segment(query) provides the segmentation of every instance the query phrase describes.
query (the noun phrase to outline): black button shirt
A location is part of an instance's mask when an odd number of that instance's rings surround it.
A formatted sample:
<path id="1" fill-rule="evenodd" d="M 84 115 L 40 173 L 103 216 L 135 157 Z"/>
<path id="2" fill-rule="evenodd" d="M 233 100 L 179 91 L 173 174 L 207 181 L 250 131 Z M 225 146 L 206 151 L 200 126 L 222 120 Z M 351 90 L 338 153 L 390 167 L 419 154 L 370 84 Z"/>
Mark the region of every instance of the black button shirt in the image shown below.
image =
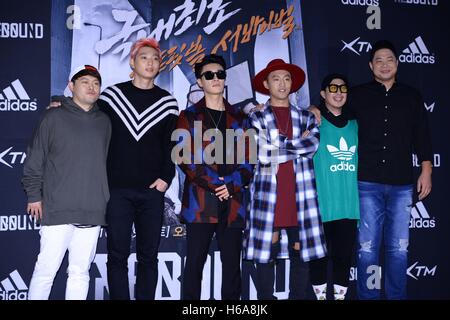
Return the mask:
<path id="1" fill-rule="evenodd" d="M 359 165 L 358 179 L 364 181 L 396 185 L 413 184 L 412 154 L 416 153 L 420 163 L 432 159 L 432 151 L 426 111 L 421 96 L 417 90 L 403 84 L 395 83 L 389 91 L 380 83 L 376 81 L 352 88 L 350 92 L 348 102 L 345 108 L 348 117 L 358 120 L 359 140 Z"/>
<path id="2" fill-rule="evenodd" d="M 218 170 L 219 176 L 223 176 L 227 175 L 226 162 L 226 125 L 227 127 L 226 120 L 226 111 L 220 111 L 212 109 L 205 107 L 205 112 L 209 115 L 206 115 L 207 121 L 207 126 L 212 129 L 218 129 L 221 133 L 223 138 L 222 145 L 223 143 L 222 157 L 221 159 L 216 156 L 218 161 Z"/>

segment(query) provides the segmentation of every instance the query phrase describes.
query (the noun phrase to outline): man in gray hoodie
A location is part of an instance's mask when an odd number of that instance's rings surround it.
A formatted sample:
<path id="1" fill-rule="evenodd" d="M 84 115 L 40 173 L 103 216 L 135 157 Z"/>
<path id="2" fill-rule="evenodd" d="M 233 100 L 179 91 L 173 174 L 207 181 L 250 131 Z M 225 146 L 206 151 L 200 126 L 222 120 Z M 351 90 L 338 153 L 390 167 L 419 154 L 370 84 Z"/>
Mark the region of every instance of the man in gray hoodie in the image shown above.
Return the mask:
<path id="1" fill-rule="evenodd" d="M 66 300 L 84 300 L 87 296 L 89 285 L 89 269 L 95 255 L 100 226 L 105 225 L 105 212 L 109 194 L 106 170 L 106 161 L 111 132 L 111 125 L 108 116 L 100 111 L 96 103 L 100 93 L 101 77 L 97 69 L 87 64 L 73 70 L 70 77 L 69 88 L 72 92 L 74 98 L 63 98 L 60 108 L 52 108 L 46 111 L 36 130 L 32 141 L 28 149 L 24 170 L 23 183 L 28 199 L 27 212 L 41 222 L 40 238 L 40 250 L 29 288 L 28 299 L 33 300 L 41 300 L 48 299 L 54 278 L 68 249 L 69 252 L 68 279 L 66 289 Z"/>

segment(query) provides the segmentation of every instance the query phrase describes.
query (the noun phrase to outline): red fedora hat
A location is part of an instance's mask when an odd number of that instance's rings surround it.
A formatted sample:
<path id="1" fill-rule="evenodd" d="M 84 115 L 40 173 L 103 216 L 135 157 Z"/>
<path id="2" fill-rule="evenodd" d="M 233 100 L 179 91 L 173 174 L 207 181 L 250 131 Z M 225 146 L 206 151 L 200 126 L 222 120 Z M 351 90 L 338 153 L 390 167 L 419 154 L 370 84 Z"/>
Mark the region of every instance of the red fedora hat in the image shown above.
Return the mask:
<path id="1" fill-rule="evenodd" d="M 257 74 L 255 76 L 253 80 L 253 86 L 256 91 L 264 94 L 269 95 L 269 90 L 265 88 L 263 83 L 267 78 L 270 73 L 277 70 L 285 70 L 291 73 L 292 80 L 292 84 L 290 93 L 297 91 L 301 88 L 305 81 L 305 72 L 299 67 L 297 65 L 286 63 L 281 59 L 274 59 L 267 64 L 266 68 L 262 70 Z"/>

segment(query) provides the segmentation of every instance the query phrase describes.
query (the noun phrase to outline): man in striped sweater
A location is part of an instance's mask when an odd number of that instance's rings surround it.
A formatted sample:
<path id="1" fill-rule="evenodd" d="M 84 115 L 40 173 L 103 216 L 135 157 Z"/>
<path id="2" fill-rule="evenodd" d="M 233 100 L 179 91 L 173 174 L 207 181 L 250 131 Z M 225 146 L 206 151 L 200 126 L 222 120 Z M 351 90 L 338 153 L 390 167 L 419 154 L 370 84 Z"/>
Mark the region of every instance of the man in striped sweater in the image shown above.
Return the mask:
<path id="1" fill-rule="evenodd" d="M 130 299 L 127 261 L 129 256 L 133 222 L 136 230 L 136 249 L 137 265 L 135 298 L 139 300 L 154 299 L 158 275 L 157 257 L 163 218 L 164 202 L 164 194 L 175 174 L 174 164 L 171 160 L 171 150 L 173 146 L 171 134 L 176 124 L 178 113 L 177 100 L 166 91 L 157 86 L 154 82 L 160 68 L 161 56 L 158 41 L 146 38 L 136 41 L 130 50 L 131 81 L 116 84 L 105 89 L 99 100 L 100 108 L 109 115 L 112 125 L 112 134 L 108 158 L 108 177 L 111 197 L 108 204 L 106 217 L 108 257 L 107 266 L 110 299 Z"/>

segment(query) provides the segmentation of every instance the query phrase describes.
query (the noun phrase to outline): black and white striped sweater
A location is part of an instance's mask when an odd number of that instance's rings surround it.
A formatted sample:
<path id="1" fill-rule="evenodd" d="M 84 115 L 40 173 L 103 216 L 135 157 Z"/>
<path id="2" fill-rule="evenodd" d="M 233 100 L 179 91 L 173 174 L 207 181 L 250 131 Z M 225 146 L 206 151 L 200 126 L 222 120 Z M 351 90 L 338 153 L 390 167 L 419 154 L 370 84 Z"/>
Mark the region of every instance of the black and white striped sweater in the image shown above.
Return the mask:
<path id="1" fill-rule="evenodd" d="M 175 127 L 178 114 L 177 100 L 166 91 L 155 85 L 152 89 L 140 89 L 134 86 L 130 80 L 106 88 L 101 95 L 98 103 L 102 111 L 109 115 L 112 125 L 112 133 L 108 157 L 108 180 L 111 188 L 146 188 L 158 178 L 160 178 L 169 184 L 175 173 L 175 167 L 171 159 L 171 151 L 174 144 L 171 140 L 171 134 Z"/>

